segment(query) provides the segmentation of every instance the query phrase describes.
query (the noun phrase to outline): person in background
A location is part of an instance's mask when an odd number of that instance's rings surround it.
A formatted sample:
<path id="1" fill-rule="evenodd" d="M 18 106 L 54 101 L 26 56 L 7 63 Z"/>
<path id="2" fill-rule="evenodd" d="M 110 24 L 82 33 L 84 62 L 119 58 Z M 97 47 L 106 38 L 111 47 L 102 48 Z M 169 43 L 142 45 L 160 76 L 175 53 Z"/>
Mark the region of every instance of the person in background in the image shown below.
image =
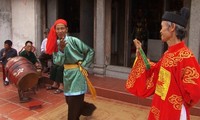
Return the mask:
<path id="1" fill-rule="evenodd" d="M 9 81 L 6 76 L 5 71 L 5 66 L 8 60 L 13 57 L 17 56 L 17 50 L 13 48 L 12 47 L 12 41 L 10 40 L 5 40 L 4 44 L 4 48 L 2 50 L 1 48 L 0 55 L 0 60 L 2 64 L 3 76 L 3 81 L 5 86 L 9 85 Z"/>
<path id="2" fill-rule="evenodd" d="M 53 82 L 53 84 L 49 86 L 46 87 L 46 90 L 55 90 L 54 93 L 54 94 L 58 94 L 63 93 L 63 87 L 64 89 L 63 80 L 63 73 L 64 67 L 59 65 L 53 64 L 52 65 L 50 68 L 50 72 L 49 74 L 50 76 L 50 80 L 54 81 Z M 46 44 L 48 39 L 46 38 L 45 38 L 42 43 L 41 48 L 41 56 L 40 54 L 39 59 L 41 62 L 42 66 L 44 66 L 43 68 L 43 72 L 45 73 L 49 71 L 49 69 L 47 67 L 47 61 L 51 59 L 52 59 L 52 55 L 48 54 L 46 54 Z M 48 35 L 49 31 L 49 29 L 46 29 L 45 34 L 46 35 Z"/>
<path id="3" fill-rule="evenodd" d="M 67 23 L 66 21 L 62 19 L 58 19 L 51 28 L 48 37 L 47 45 L 47 49 L 46 50 L 47 54 L 53 54 L 53 63 L 62 66 L 64 66 L 63 78 L 64 86 L 64 93 L 66 101 L 68 105 L 68 120 L 79 120 L 80 115 L 90 116 L 96 108 L 96 106 L 90 103 L 85 102 L 84 100 L 84 96 L 87 91 L 87 83 L 86 78 L 82 72 L 83 71 L 88 72 L 84 70 L 87 69 L 93 61 L 94 53 L 93 49 L 92 49 L 81 41 L 80 39 L 70 36 L 67 35 L 68 31 Z"/>
<path id="4" fill-rule="evenodd" d="M 200 99 L 200 68 L 198 63 L 194 55 L 190 49 L 185 45 L 184 40 L 187 30 L 186 28 L 190 12 L 188 8 L 183 7 L 180 12 L 165 12 L 162 17 L 161 28 L 160 32 L 162 41 L 167 43 L 168 49 L 163 55 L 161 59 L 157 63 L 149 62 L 145 62 L 147 60 L 143 52 L 141 52 L 142 43 L 135 38 L 134 43 L 137 49 L 137 57 L 127 81 L 126 86 L 127 90 L 131 93 L 137 96 L 142 97 L 148 97 L 153 95 L 152 100 L 152 104 L 150 110 L 149 116 L 149 120 L 190 120 L 190 108 L 196 104 Z M 148 63 L 150 64 L 150 68 L 144 66 L 148 66 Z"/>
<path id="5" fill-rule="evenodd" d="M 30 41 L 26 41 L 25 44 L 25 50 L 23 50 L 23 51 L 19 53 L 19 56 L 25 57 L 27 59 L 32 63 L 33 63 L 33 66 L 34 64 L 36 68 L 39 67 L 40 67 L 40 65 L 38 61 L 36 56 L 35 55 L 32 51 L 32 49 L 33 43 Z"/>
<path id="6" fill-rule="evenodd" d="M 134 27 L 133 31 L 132 35 L 133 33 L 133 38 L 137 38 L 142 43 L 142 47 L 145 53 L 147 53 L 148 37 L 148 35 L 147 22 L 148 24 L 145 12 L 143 9 L 139 8 L 137 11 L 137 13 L 134 19 L 133 18 L 134 22 Z M 135 46 L 130 46 L 133 47 Z"/>
<path id="7" fill-rule="evenodd" d="M 39 59 L 41 63 L 43 72 L 46 73 L 50 71 L 50 66 L 48 66 L 48 62 L 49 60 L 52 61 L 52 55 L 46 54 L 46 48 L 47 38 L 49 31 L 49 29 L 47 28 L 44 33 L 45 37 L 46 38 L 42 41 L 41 48 L 41 53 L 39 57 Z"/>

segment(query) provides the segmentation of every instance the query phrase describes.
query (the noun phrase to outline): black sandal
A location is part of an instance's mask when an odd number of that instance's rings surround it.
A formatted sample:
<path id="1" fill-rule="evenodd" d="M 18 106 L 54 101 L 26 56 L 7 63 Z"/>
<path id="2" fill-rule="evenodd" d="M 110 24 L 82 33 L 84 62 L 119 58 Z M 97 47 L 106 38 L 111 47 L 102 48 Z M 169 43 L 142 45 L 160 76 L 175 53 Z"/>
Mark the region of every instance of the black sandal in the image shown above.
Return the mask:
<path id="1" fill-rule="evenodd" d="M 49 86 L 45 88 L 47 89 L 45 90 L 50 90 L 59 89 L 57 87 Z"/>
<path id="2" fill-rule="evenodd" d="M 55 94 L 59 94 L 63 92 L 63 90 L 62 89 L 58 89 L 53 93 Z"/>

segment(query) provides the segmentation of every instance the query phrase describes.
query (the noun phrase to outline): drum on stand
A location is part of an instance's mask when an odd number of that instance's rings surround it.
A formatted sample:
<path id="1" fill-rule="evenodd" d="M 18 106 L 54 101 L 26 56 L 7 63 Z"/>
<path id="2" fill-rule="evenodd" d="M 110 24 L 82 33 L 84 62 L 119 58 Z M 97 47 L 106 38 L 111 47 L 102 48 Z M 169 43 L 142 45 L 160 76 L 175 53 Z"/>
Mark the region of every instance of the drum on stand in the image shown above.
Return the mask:
<path id="1" fill-rule="evenodd" d="M 18 89 L 24 91 L 29 89 L 32 88 L 37 85 L 39 77 L 38 74 L 37 70 L 33 64 L 30 61 L 23 57 L 18 56 L 10 59 L 7 63 L 5 67 L 5 72 L 7 76 L 8 79 L 18 87 Z"/>

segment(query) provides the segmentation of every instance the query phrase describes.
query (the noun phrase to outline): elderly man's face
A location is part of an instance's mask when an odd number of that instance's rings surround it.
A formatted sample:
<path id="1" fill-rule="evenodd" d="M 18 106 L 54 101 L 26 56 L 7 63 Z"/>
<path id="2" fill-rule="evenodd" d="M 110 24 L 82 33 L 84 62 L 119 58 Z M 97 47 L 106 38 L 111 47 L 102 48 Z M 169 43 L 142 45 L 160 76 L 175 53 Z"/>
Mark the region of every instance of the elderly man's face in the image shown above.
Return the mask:
<path id="1" fill-rule="evenodd" d="M 55 28 L 56 32 L 57 35 L 59 39 L 60 39 L 64 38 L 68 30 L 68 29 L 64 24 L 60 23 L 58 24 L 57 24 Z"/>
<path id="2" fill-rule="evenodd" d="M 164 42 L 168 41 L 172 36 L 172 34 L 169 29 L 170 29 L 170 27 L 167 23 L 166 21 L 162 21 L 161 24 L 161 28 L 160 32 L 161 36 L 161 40 Z"/>

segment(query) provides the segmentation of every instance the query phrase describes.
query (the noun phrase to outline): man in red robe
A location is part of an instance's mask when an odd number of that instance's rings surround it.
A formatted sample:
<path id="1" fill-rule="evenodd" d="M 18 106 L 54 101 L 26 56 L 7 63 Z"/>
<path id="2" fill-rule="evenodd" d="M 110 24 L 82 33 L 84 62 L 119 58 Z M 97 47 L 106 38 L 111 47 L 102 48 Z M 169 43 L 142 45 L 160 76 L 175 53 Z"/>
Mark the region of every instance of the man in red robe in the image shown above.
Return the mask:
<path id="1" fill-rule="evenodd" d="M 194 55 L 188 48 L 185 44 L 183 40 L 186 34 L 186 29 L 187 23 L 189 16 L 189 9 L 184 7 L 181 10 L 179 14 L 172 12 L 165 12 L 162 17 L 161 28 L 160 32 L 162 41 L 167 43 L 168 49 L 163 55 L 161 59 L 157 63 L 149 62 L 151 61 L 146 62 L 145 54 L 141 52 L 141 44 L 139 40 L 135 39 L 134 42 L 137 49 L 137 58 L 134 63 L 133 67 L 127 81 L 126 86 L 127 90 L 131 93 L 137 96 L 142 97 L 148 97 L 153 95 L 151 108 L 148 119 L 151 120 L 189 120 L 189 109 L 200 100 L 200 68 L 198 63 Z M 150 65 L 150 68 L 147 66 Z"/>

